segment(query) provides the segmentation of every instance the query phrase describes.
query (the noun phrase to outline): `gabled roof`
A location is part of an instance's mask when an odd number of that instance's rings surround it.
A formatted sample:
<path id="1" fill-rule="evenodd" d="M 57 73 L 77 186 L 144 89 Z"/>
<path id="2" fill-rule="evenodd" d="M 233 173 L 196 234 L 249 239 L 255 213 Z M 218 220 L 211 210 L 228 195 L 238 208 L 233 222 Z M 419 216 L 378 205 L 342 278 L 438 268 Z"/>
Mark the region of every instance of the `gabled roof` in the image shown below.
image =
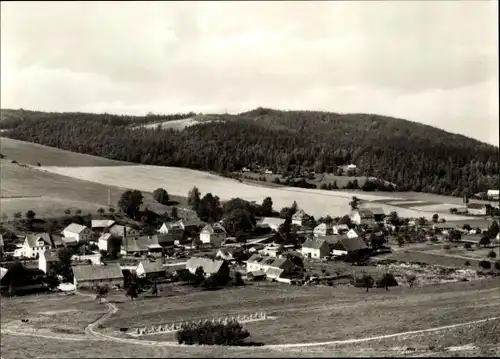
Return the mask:
<path id="1" fill-rule="evenodd" d="M 122 248 L 128 252 L 143 252 L 148 251 L 148 241 L 147 237 L 126 237 L 122 239 Z"/>
<path id="2" fill-rule="evenodd" d="M 57 262 L 59 261 L 59 257 L 58 252 L 54 251 L 45 251 L 40 254 L 41 257 L 43 255 L 45 258 L 46 262 Z"/>
<path id="3" fill-rule="evenodd" d="M 180 224 L 181 224 L 185 227 L 194 226 L 200 226 L 205 224 L 206 223 L 198 219 L 193 219 L 185 220 L 187 219 L 182 219 L 176 222 Z"/>
<path id="4" fill-rule="evenodd" d="M 254 277 L 259 277 L 264 276 L 267 274 L 263 271 L 261 270 L 257 270 L 255 271 L 251 271 L 247 273 L 247 276 L 251 274 Z"/>
<path id="5" fill-rule="evenodd" d="M 359 237 L 355 238 L 348 238 L 346 237 L 341 239 L 336 243 L 334 247 L 337 248 L 342 248 L 349 252 L 355 251 L 368 248 L 365 242 L 360 238 Z"/>
<path id="6" fill-rule="evenodd" d="M 29 248 L 33 248 L 37 247 L 37 243 L 39 240 L 43 240 L 45 244 L 44 245 L 54 246 L 52 244 L 52 242 L 50 236 L 48 233 L 39 233 L 37 234 L 28 234 L 25 239 L 27 241 Z"/>
<path id="7" fill-rule="evenodd" d="M 333 223 L 330 223 L 328 224 L 324 222 L 322 223 L 321 223 L 314 228 L 314 230 L 320 230 L 324 228 L 327 229 L 333 229 L 334 226 Z"/>
<path id="8" fill-rule="evenodd" d="M 120 224 L 114 224 L 110 229 L 111 233 L 117 233 L 121 236 L 125 236 L 125 235 L 129 236 L 129 234 L 135 232 L 135 233 L 138 231 L 128 226 L 118 225 Z M 125 231 L 126 229 L 126 233 Z"/>
<path id="9" fill-rule="evenodd" d="M 117 222 L 113 221 L 115 220 L 106 219 L 104 220 L 91 220 L 91 227 L 94 228 L 103 228 L 110 227 Z"/>
<path id="10" fill-rule="evenodd" d="M 152 273 L 165 272 L 166 270 L 162 263 L 159 261 L 152 262 L 148 261 L 143 261 L 139 263 L 143 265 L 142 266 L 144 270 L 145 273 Z"/>
<path id="11" fill-rule="evenodd" d="M 53 244 L 56 247 L 62 247 L 64 246 L 64 242 L 61 236 L 60 235 L 52 234 L 51 237 Z"/>
<path id="12" fill-rule="evenodd" d="M 175 221 L 177 222 L 164 222 L 160 228 L 164 226 L 168 229 L 181 229 L 182 231 L 182 228 L 180 224 L 180 221 Z"/>
<path id="13" fill-rule="evenodd" d="M 361 208 L 354 212 L 354 213 L 358 212 L 361 217 L 373 217 L 374 215 L 374 213 L 370 210 L 365 208 Z"/>
<path id="14" fill-rule="evenodd" d="M 105 240 L 105 241 L 109 240 L 109 238 L 114 234 L 110 233 L 102 233 L 98 239 L 99 240 Z"/>
<path id="15" fill-rule="evenodd" d="M 475 203 L 470 203 L 466 206 L 469 208 L 476 209 L 483 209 L 485 206 L 485 204 Z"/>
<path id="16" fill-rule="evenodd" d="M 272 267 L 279 268 L 283 268 L 287 262 L 289 262 L 290 261 L 286 258 L 284 257 L 282 258 L 274 258 L 274 260 L 272 264 Z"/>
<path id="17" fill-rule="evenodd" d="M 0 267 L 0 280 L 5 276 L 8 271 L 8 269 L 6 268 Z"/>
<path id="18" fill-rule="evenodd" d="M 88 228 L 80 224 L 72 223 L 62 230 L 65 231 L 75 234 L 79 234 L 86 229 Z"/>
<path id="19" fill-rule="evenodd" d="M 305 243 L 302 246 L 302 248 L 319 249 L 326 244 L 327 246 L 326 240 L 317 238 L 313 238 L 315 239 L 307 239 Z"/>
<path id="20" fill-rule="evenodd" d="M 117 263 L 113 263 L 105 265 L 78 265 L 72 266 L 73 273 L 77 281 L 99 280 L 104 279 L 112 279 L 123 278 L 123 276 L 120 265 Z"/>
<path id="21" fill-rule="evenodd" d="M 268 276 L 276 277 L 277 278 L 283 273 L 284 269 L 279 268 L 275 267 L 270 267 L 272 268 L 268 268 L 265 270 L 265 274 Z"/>
<path id="22" fill-rule="evenodd" d="M 319 236 L 318 239 L 323 240 L 328 244 L 331 246 L 335 244 L 342 238 L 346 238 L 348 237 L 344 234 L 340 235 L 335 235 L 323 236 Z"/>
<path id="23" fill-rule="evenodd" d="M 292 219 L 295 220 L 301 220 L 307 215 L 304 210 L 300 209 L 299 209 L 292 215 Z"/>
<path id="24" fill-rule="evenodd" d="M 206 274 L 214 274 L 219 272 L 223 265 L 225 261 L 217 260 L 213 260 L 208 258 L 202 257 L 191 257 L 186 264 L 186 268 L 194 270 L 201 266 Z"/>

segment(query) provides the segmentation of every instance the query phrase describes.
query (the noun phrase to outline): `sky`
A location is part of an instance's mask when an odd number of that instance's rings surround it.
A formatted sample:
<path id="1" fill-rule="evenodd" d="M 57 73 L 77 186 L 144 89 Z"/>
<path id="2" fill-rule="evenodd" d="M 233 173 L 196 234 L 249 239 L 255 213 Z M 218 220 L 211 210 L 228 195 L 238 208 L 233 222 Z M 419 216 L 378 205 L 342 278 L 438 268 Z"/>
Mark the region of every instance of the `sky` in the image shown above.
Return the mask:
<path id="1" fill-rule="evenodd" d="M 289 110 L 318 110 L 345 113 L 373 113 L 398 117 L 435 126 L 451 132 L 463 134 L 499 146 L 498 1 L 477 0 L 473 1 L 361 1 L 161 2 L 1 2 L 1 107 L 63 112 L 82 111 L 140 115 L 148 113 L 164 114 L 180 112 L 237 113 L 261 107 Z"/>

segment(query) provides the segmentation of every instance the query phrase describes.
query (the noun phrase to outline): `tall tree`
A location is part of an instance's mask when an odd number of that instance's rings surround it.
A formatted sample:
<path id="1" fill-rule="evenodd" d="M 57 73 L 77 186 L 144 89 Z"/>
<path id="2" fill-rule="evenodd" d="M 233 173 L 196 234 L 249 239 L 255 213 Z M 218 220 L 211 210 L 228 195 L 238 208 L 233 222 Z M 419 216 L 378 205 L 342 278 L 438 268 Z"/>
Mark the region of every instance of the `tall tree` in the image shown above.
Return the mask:
<path id="1" fill-rule="evenodd" d="M 137 218 L 139 211 L 140 207 L 143 203 L 143 196 L 141 192 L 137 190 L 127 190 L 121 196 L 118 203 L 118 207 L 127 215 L 132 218 Z"/>
<path id="2" fill-rule="evenodd" d="M 263 201 L 262 206 L 263 210 L 263 214 L 264 216 L 268 216 L 272 215 L 273 211 L 273 202 L 271 198 L 272 197 L 266 197 Z"/>
<path id="3" fill-rule="evenodd" d="M 169 196 L 166 190 L 162 188 L 157 188 L 153 193 L 153 198 L 159 203 L 165 205 L 167 205 L 169 201 Z"/>
<path id="4" fill-rule="evenodd" d="M 198 211 L 198 207 L 200 203 L 201 199 L 200 200 L 201 194 L 197 187 L 195 186 L 189 191 L 188 196 L 188 204 L 193 210 L 197 212 Z"/>

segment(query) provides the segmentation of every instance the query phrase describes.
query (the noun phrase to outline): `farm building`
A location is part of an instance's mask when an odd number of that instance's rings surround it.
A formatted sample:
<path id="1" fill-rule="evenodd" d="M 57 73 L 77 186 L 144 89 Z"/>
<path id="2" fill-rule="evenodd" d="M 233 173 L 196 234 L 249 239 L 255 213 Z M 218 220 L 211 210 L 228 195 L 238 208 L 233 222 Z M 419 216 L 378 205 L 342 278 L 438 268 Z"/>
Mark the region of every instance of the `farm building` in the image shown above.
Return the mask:
<path id="1" fill-rule="evenodd" d="M 497 189 L 492 189 L 487 191 L 487 195 L 488 199 L 493 200 L 499 200 L 500 198 L 500 191 Z"/>
<path id="2" fill-rule="evenodd" d="M 109 249 L 108 242 L 109 244 L 109 239 L 111 238 L 112 234 L 110 233 L 102 233 L 98 239 L 98 246 L 99 250 L 101 250 L 108 251 Z"/>
<path id="3" fill-rule="evenodd" d="M 370 226 L 375 224 L 375 217 L 372 211 L 368 209 L 359 209 L 352 212 L 350 217 L 352 222 L 358 225 L 366 225 Z"/>
<path id="4" fill-rule="evenodd" d="M 141 235 L 139 231 L 128 226 L 118 225 L 120 224 L 115 224 L 110 227 L 109 228 L 109 233 L 116 235 L 120 237 L 137 236 Z"/>
<path id="5" fill-rule="evenodd" d="M 164 222 L 158 230 L 158 233 L 166 235 L 170 235 L 174 238 L 174 242 L 176 240 L 180 241 L 183 239 L 184 235 L 184 230 L 180 223 L 178 222 Z"/>
<path id="6" fill-rule="evenodd" d="M 487 212 L 487 206 L 483 204 L 475 203 L 471 203 L 467 205 L 467 213 L 473 215 L 482 216 L 486 216 Z"/>
<path id="7" fill-rule="evenodd" d="M 282 258 L 264 257 L 263 256 L 254 254 L 246 261 L 247 267 L 246 265 L 247 272 L 264 271 L 269 279 L 274 279 L 280 276 L 280 275 L 289 273 L 293 271 L 294 265 L 290 260 L 286 258 Z"/>
<path id="8" fill-rule="evenodd" d="M 19 247 L 15 249 L 13 257 L 35 257 L 41 253 L 53 247 L 53 246 L 49 233 L 40 233 L 38 234 L 28 234 L 24 239 L 23 243 Z"/>
<path id="9" fill-rule="evenodd" d="M 379 207 L 372 207 L 364 209 L 371 211 L 373 214 L 375 222 L 383 222 L 383 221 L 385 218 L 385 214 L 383 209 Z"/>
<path id="10" fill-rule="evenodd" d="M 205 226 L 202 230 L 200 234 L 200 241 L 204 244 L 211 244 L 215 246 L 221 246 L 226 239 L 227 234 L 225 229 L 220 224 L 214 223 L 216 224 L 209 224 Z"/>
<path id="11" fill-rule="evenodd" d="M 285 222 L 285 219 L 278 218 L 272 217 L 264 217 L 258 222 L 257 226 L 263 228 L 269 228 L 274 231 L 278 231 L 280 226 Z"/>
<path id="12" fill-rule="evenodd" d="M 313 235 L 316 236 L 322 236 L 333 235 L 333 227 L 334 227 L 332 223 L 321 223 L 313 229 Z"/>
<path id="13" fill-rule="evenodd" d="M 38 268 L 44 272 L 44 273 L 48 273 L 53 267 L 53 266 L 59 262 L 59 257 L 56 251 L 46 251 L 41 253 L 40 252 L 38 263 Z"/>
<path id="14" fill-rule="evenodd" d="M 190 220 L 182 219 L 178 221 L 177 220 L 177 224 L 185 231 L 192 233 L 198 232 L 200 228 L 206 224 L 200 220 Z"/>
<path id="15" fill-rule="evenodd" d="M 76 239 L 78 243 L 87 243 L 91 240 L 93 236 L 93 232 L 87 227 L 79 224 L 73 223 L 69 224 L 64 230 L 63 228 L 62 235 L 66 238 L 72 238 Z"/>
<path id="16" fill-rule="evenodd" d="M 173 238 L 169 235 L 156 235 L 152 236 L 127 237 L 122 239 L 121 249 L 120 253 L 124 255 L 130 255 L 143 254 L 155 252 L 162 252 L 163 247 L 173 247 L 174 243 Z"/>
<path id="17" fill-rule="evenodd" d="M 190 273 L 195 274 L 198 267 L 202 267 L 206 276 L 210 276 L 216 274 L 225 276 L 229 276 L 229 267 L 227 262 L 222 260 L 213 260 L 208 258 L 200 257 L 191 257 L 186 263 L 186 269 L 188 269 Z"/>
<path id="18" fill-rule="evenodd" d="M 165 276 L 166 270 L 161 261 L 157 261 L 153 262 L 147 261 L 141 261 L 137 266 L 136 273 L 139 278 L 145 278 L 152 279 L 160 277 Z"/>
<path id="19" fill-rule="evenodd" d="M 103 220 L 91 220 L 91 229 L 95 232 L 102 232 L 106 229 L 110 228 L 111 227 L 116 223 L 114 220 L 105 219 Z"/>
<path id="20" fill-rule="evenodd" d="M 341 256 L 353 253 L 358 253 L 366 251 L 368 248 L 365 242 L 360 238 L 355 238 L 341 237 L 332 247 L 332 251 L 335 256 Z"/>
<path id="21" fill-rule="evenodd" d="M 314 238 L 316 239 L 308 239 L 302 246 L 301 253 L 307 258 L 314 258 L 318 259 L 330 256 L 330 247 L 326 240 L 322 239 Z"/>
<path id="22" fill-rule="evenodd" d="M 300 209 L 299 208 L 292 216 L 292 224 L 299 225 L 297 226 L 302 226 L 304 223 L 308 216 L 304 210 Z"/>
<path id="23" fill-rule="evenodd" d="M 123 286 L 123 281 L 124 277 L 120 265 L 117 263 L 96 266 L 94 265 L 76 265 L 72 266 L 73 276 L 74 274 L 74 284 L 76 289 L 85 288 L 91 288 L 99 284 L 106 284 L 110 286 Z"/>
<path id="24" fill-rule="evenodd" d="M 0 287 L 2 291 L 8 291 L 12 294 L 29 293 L 36 292 L 45 290 L 45 286 L 42 279 L 46 276 L 44 272 L 37 268 L 28 268 L 20 262 L 13 262 L 15 263 L 4 264 L 4 268 L 8 270 L 1 271 L 4 272 L 0 280 Z"/>

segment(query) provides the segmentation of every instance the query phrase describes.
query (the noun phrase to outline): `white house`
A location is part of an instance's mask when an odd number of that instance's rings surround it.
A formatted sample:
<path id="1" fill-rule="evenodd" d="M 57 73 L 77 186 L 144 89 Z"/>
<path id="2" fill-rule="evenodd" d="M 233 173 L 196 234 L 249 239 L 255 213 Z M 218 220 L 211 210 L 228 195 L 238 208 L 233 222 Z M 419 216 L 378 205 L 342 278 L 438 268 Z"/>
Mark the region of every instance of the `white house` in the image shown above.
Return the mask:
<path id="1" fill-rule="evenodd" d="M 78 243 L 87 243 L 91 240 L 93 236 L 93 232 L 87 227 L 79 224 L 73 223 L 72 223 L 66 227 L 62 232 L 62 235 L 66 238 L 74 238 L 76 239 Z"/>
<path id="2" fill-rule="evenodd" d="M 313 258 L 318 259 L 330 256 L 330 247 L 326 240 L 322 239 L 315 238 L 313 239 L 309 239 L 302 245 L 301 252 L 306 258 Z"/>
<path id="3" fill-rule="evenodd" d="M 270 245 L 265 247 L 259 251 L 259 253 L 266 256 L 277 257 L 278 257 L 280 246 L 276 245 Z"/>
<path id="4" fill-rule="evenodd" d="M 327 223 L 322 223 L 320 224 L 314 228 L 313 233 L 314 236 L 325 236 L 334 234 L 333 230 L 333 226 L 334 227 L 332 223 L 326 224 Z"/>
<path id="5" fill-rule="evenodd" d="M 72 269 L 74 277 L 74 284 L 77 290 L 83 287 L 91 288 L 97 285 L 119 286 L 123 286 L 124 277 L 120 265 L 117 263 L 110 263 L 106 265 L 76 265 L 72 266 Z"/>
<path id="6" fill-rule="evenodd" d="M 150 277 L 156 277 L 165 276 L 166 274 L 166 269 L 163 265 L 161 261 L 149 262 L 151 261 L 141 261 L 138 265 L 136 271 L 135 271 L 137 275 L 139 278 Z"/>
<path id="7" fill-rule="evenodd" d="M 342 236 L 332 247 L 332 252 L 334 256 L 341 256 L 346 255 L 350 253 L 363 251 L 368 248 L 365 242 L 360 238 L 349 238 L 346 236 Z"/>
<path id="8" fill-rule="evenodd" d="M 352 222 L 357 224 L 358 225 L 373 225 L 377 222 L 375 222 L 375 217 L 372 211 L 371 211 L 367 209 L 359 209 L 352 212 L 350 217 Z"/>
<path id="9" fill-rule="evenodd" d="M 182 240 L 184 236 L 184 229 L 181 224 L 182 223 L 176 222 L 164 222 L 158 230 L 158 233 L 167 235 L 172 235 L 174 238 L 174 240 Z"/>
<path id="10" fill-rule="evenodd" d="M 492 189 L 487 191 L 487 197 L 492 200 L 498 200 L 500 197 L 500 190 L 496 189 Z"/>
<path id="11" fill-rule="evenodd" d="M 292 216 L 292 224 L 295 224 L 301 226 L 303 225 L 304 221 L 307 217 L 307 215 L 304 210 L 300 209 L 299 208 Z"/>
<path id="12" fill-rule="evenodd" d="M 51 248 L 52 248 L 52 242 L 48 233 L 43 233 L 39 234 L 30 234 L 25 237 L 23 244 L 19 247 L 15 249 L 13 257 L 35 257 L 41 253 Z"/>
<path id="13" fill-rule="evenodd" d="M 344 224 L 338 224 L 334 226 L 333 227 L 333 234 L 336 235 L 347 233 L 349 230 L 349 229 L 348 225 Z"/>
<path id="14" fill-rule="evenodd" d="M 108 250 L 108 246 L 109 238 L 113 235 L 110 233 L 103 233 L 98 239 L 98 246 L 99 250 L 109 251 Z"/>
<path id="15" fill-rule="evenodd" d="M 467 213 L 472 215 L 485 216 L 486 216 L 487 212 L 486 205 L 482 204 L 474 203 L 469 203 L 467 206 Z"/>
<path id="16" fill-rule="evenodd" d="M 188 269 L 190 273 L 195 274 L 198 267 L 202 267 L 206 277 L 216 274 L 229 276 L 229 267 L 228 262 L 221 260 L 213 260 L 208 258 L 202 257 L 191 257 L 186 263 L 186 269 Z"/>
<path id="17" fill-rule="evenodd" d="M 260 255 L 254 254 L 246 262 L 246 269 L 247 273 L 251 272 L 262 271 L 266 273 L 267 278 L 272 279 L 277 279 L 280 275 L 289 273 L 294 269 L 294 264 L 290 260 L 286 258 L 282 258 L 264 257 Z"/>
<path id="18" fill-rule="evenodd" d="M 38 263 L 38 268 L 44 272 L 44 273 L 48 273 L 55 264 L 59 262 L 59 258 L 57 252 L 47 251 L 45 251 L 40 253 Z"/>
<path id="19" fill-rule="evenodd" d="M 202 243 L 207 244 L 211 244 L 215 246 L 221 246 L 226 239 L 227 234 L 224 228 L 220 224 L 217 223 L 213 224 L 208 224 L 201 230 L 200 235 L 200 239 Z"/>

